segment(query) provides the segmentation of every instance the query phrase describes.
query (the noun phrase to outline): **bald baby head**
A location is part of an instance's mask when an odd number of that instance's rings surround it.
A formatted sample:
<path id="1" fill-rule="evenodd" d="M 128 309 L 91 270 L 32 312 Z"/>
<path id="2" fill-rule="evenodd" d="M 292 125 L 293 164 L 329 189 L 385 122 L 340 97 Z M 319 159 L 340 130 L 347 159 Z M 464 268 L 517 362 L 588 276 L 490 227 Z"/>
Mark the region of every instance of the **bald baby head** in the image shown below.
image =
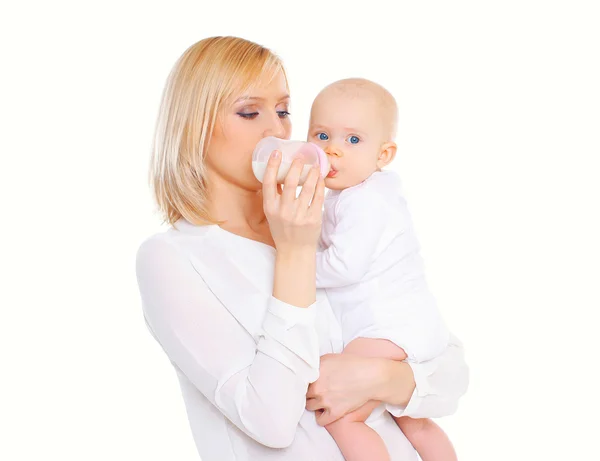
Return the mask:
<path id="1" fill-rule="evenodd" d="M 382 86 L 372 81 L 361 78 L 349 78 L 334 82 L 324 88 L 316 97 L 311 110 L 311 119 L 316 109 L 325 104 L 333 104 L 337 100 L 344 98 L 364 102 L 364 109 L 370 111 L 369 116 L 377 120 L 382 130 L 382 135 L 385 140 L 390 141 L 394 139 L 396 135 L 398 119 L 398 110 L 396 101 L 392 94 Z"/>

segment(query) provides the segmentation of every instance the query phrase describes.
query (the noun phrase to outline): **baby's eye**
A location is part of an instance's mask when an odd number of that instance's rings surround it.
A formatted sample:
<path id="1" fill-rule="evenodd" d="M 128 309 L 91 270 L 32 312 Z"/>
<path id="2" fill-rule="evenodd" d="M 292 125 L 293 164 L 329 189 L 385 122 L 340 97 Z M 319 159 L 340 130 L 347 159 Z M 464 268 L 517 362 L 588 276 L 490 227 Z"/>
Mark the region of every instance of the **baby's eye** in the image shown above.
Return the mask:
<path id="1" fill-rule="evenodd" d="M 355 137 L 354 135 L 347 138 L 347 141 L 351 143 L 352 144 L 357 144 L 361 141 L 360 140 L 356 135 Z"/>
<path id="2" fill-rule="evenodd" d="M 327 134 L 323 133 L 318 133 L 317 136 L 318 139 L 324 141 L 328 140 L 329 139 Z"/>

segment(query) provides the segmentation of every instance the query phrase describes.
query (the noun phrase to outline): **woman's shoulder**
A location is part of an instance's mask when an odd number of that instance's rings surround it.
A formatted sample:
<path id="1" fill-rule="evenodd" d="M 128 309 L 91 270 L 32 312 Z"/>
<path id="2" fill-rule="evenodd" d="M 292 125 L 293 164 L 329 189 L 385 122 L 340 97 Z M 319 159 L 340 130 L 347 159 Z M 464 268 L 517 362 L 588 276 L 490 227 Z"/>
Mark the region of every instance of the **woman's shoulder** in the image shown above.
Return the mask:
<path id="1" fill-rule="evenodd" d="M 209 235 L 213 226 L 195 226 L 182 219 L 166 229 L 151 235 L 142 241 L 137 250 L 137 260 L 150 258 L 152 260 L 159 258 L 161 255 L 177 253 L 184 255 L 193 249 L 198 249 L 202 247 L 202 241 L 206 239 Z"/>
<path id="2" fill-rule="evenodd" d="M 230 259 L 224 249 L 224 243 L 220 242 L 218 234 L 211 230 L 206 226 L 177 225 L 151 235 L 141 242 L 137 250 L 135 258 L 136 275 L 141 284 L 147 287 L 158 284 L 173 286 L 188 283 L 200 276 L 208 286 L 215 286 L 223 283 L 231 269 Z"/>
<path id="3" fill-rule="evenodd" d="M 152 235 L 143 240 L 139 246 L 136 253 L 136 264 L 139 273 L 140 268 L 145 266 L 147 267 L 151 266 L 160 267 L 161 262 L 177 253 L 176 248 L 172 240 L 172 234 L 171 229 L 165 231 L 159 232 Z"/>

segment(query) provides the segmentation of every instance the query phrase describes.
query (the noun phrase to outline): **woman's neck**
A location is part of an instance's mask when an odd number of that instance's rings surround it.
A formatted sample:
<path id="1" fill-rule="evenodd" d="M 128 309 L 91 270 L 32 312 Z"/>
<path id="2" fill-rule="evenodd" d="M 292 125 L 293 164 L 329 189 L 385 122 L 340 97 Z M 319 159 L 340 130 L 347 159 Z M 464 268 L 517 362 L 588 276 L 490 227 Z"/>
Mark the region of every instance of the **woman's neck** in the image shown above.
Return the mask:
<path id="1" fill-rule="evenodd" d="M 220 178 L 214 178 L 209 187 L 210 214 L 216 221 L 224 223 L 219 226 L 226 230 L 250 239 L 260 241 L 267 244 L 272 245 L 273 243 L 268 224 L 263 208 L 262 192 L 249 190 L 225 181 Z"/>

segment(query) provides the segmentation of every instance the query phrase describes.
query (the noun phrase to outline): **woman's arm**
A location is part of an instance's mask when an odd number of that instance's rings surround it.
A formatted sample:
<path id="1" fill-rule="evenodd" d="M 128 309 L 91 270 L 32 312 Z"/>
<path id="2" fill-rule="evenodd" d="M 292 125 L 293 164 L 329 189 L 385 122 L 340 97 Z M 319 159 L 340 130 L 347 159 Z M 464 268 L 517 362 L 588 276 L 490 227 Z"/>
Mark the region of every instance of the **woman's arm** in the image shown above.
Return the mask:
<path id="1" fill-rule="evenodd" d="M 288 446 L 292 442 L 297 430 L 297 424 L 303 412 L 308 384 L 318 378 L 319 358 L 318 340 L 315 325 L 315 307 L 299 308 L 272 297 L 249 299 L 246 308 L 264 316 L 261 334 L 258 343 L 238 322 L 213 294 L 176 245 L 163 236 L 145 241 L 139 249 L 137 257 L 137 274 L 145 318 L 149 328 L 175 367 L 220 411 L 236 426 L 263 445 L 276 448 Z M 266 305 L 255 305 L 264 300 Z"/>
<path id="2" fill-rule="evenodd" d="M 315 411 L 322 410 L 317 416 L 318 424 L 326 425 L 357 409 L 372 399 L 388 403 L 388 410 L 396 416 L 410 416 L 414 418 L 426 418 L 450 415 L 455 411 L 460 397 L 465 393 L 468 385 L 468 368 L 465 362 L 461 342 L 452 336 L 448 347 L 443 354 L 436 358 L 419 364 L 382 359 L 361 357 L 348 354 L 330 354 L 321 358 L 320 378 L 308 387 L 306 409 Z"/>
<path id="3" fill-rule="evenodd" d="M 302 168 L 302 162 L 295 162 L 286 177 L 285 188 L 281 194 L 277 190 L 276 175 L 281 155 L 272 157 L 266 172 L 263 187 L 265 213 L 277 248 L 273 293 L 267 300 L 257 289 L 257 296 L 249 296 L 247 309 L 263 317 L 258 343 L 238 322 L 213 294 L 178 247 L 165 236 L 147 240 L 140 248 L 137 255 L 137 276 L 147 324 L 173 364 L 234 424 L 248 435 L 264 445 L 276 448 L 288 447 L 293 441 L 305 404 L 305 394 L 309 383 L 317 379 L 319 371 L 319 347 L 315 324 L 315 254 L 320 227 L 324 185 L 317 169 L 312 170 L 297 199 L 295 193 Z"/>
<path id="4" fill-rule="evenodd" d="M 319 177 L 320 169 L 313 166 L 297 198 L 296 193 L 301 172 L 303 168 L 303 161 L 295 159 L 286 177 L 283 190 L 277 186 L 276 179 L 279 166 L 281 162 L 281 154 L 275 151 L 269 160 L 263 181 L 263 202 L 264 210 L 277 251 L 276 257 L 273 296 L 285 302 L 301 307 L 307 307 L 316 301 L 316 283 L 315 279 L 317 246 L 321 228 L 322 217 L 321 213 L 324 197 L 324 179 Z"/>

